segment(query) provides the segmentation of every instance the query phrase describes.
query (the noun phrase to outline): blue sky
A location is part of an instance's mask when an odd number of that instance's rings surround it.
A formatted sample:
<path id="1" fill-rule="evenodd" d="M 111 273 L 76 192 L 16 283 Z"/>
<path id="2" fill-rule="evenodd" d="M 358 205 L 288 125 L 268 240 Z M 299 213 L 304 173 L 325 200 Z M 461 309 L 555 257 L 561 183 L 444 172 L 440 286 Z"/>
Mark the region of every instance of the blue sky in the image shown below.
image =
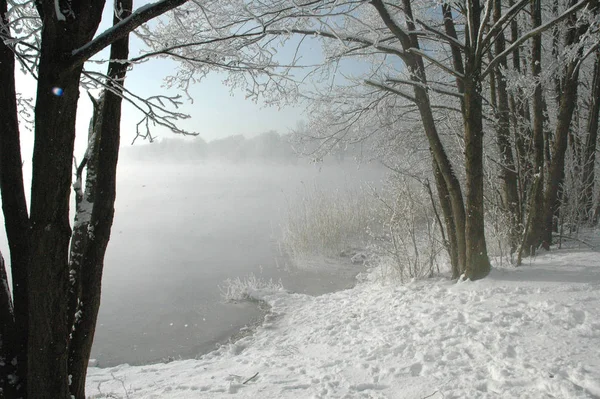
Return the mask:
<path id="1" fill-rule="evenodd" d="M 199 133 L 204 140 L 211 140 L 237 134 L 250 136 L 273 130 L 285 134 L 303 118 L 304 106 L 285 107 L 280 109 L 276 107 L 268 107 L 260 101 L 256 103 L 245 98 L 244 93 L 239 90 L 233 91 L 222 82 L 228 76 L 224 73 L 212 73 L 188 91 L 194 102 L 190 102 L 183 94 L 182 99 L 184 103 L 178 111 L 190 115 L 191 118 L 180 123 L 181 128 Z M 178 63 L 165 59 L 153 59 L 147 62 L 137 65 L 127 74 L 126 87 L 140 96 L 148 96 L 167 93 L 171 95 L 182 94 L 175 89 L 167 90 L 163 85 L 163 78 L 174 73 Z M 135 123 L 143 116 L 129 106 L 125 106 L 123 116 L 123 141 L 128 144 L 134 136 Z M 99 33 L 112 25 L 112 2 L 108 0 Z M 133 35 L 130 38 L 130 57 L 139 53 L 141 41 Z M 156 135 L 163 137 L 173 137 L 171 133 L 158 128 Z M 134 6 L 138 7 L 150 2 L 146 0 L 134 1 Z M 103 58 L 108 58 L 106 50 Z"/>
<path id="2" fill-rule="evenodd" d="M 184 103 L 177 111 L 191 115 L 190 119 L 183 121 L 180 125 L 183 129 L 199 133 L 202 138 L 208 141 L 236 134 L 251 136 L 272 130 L 285 134 L 304 118 L 304 107 L 301 105 L 279 109 L 275 107 L 266 107 L 263 103 L 247 100 L 241 91 L 232 91 L 221 82 L 227 75 L 215 73 L 209 76 L 189 90 L 194 102 L 182 97 Z M 163 79 L 178 68 L 175 62 L 164 59 L 154 59 L 136 66 L 128 73 L 125 85 L 129 90 L 142 97 L 160 94 L 179 95 L 176 89 L 168 90 L 163 87 Z M 78 111 L 76 152 L 81 158 L 86 146 L 88 125 L 91 114 L 91 103 L 84 89 L 80 89 L 80 101 Z M 135 136 L 135 125 L 144 116 L 129 104 L 125 104 L 123 109 L 122 128 L 122 145 L 129 145 Z M 26 97 L 35 97 L 36 82 L 30 77 L 17 73 L 17 89 Z M 29 161 L 33 138 L 32 132 L 22 128 L 22 138 L 25 162 Z M 112 25 L 112 1 L 108 0 L 105 9 L 102 23 L 98 31 L 100 33 Z M 132 36 L 130 53 L 131 57 L 139 53 L 139 39 Z M 152 132 L 160 138 L 177 136 L 163 128 L 157 128 Z M 86 68 L 96 69 L 102 72 L 106 71 L 106 64 L 98 65 L 87 64 Z M 94 57 L 98 59 L 108 59 L 108 49 Z M 140 1 L 135 4 L 136 8 L 150 1 Z M 140 139 L 136 143 L 143 144 Z"/>
<path id="3" fill-rule="evenodd" d="M 244 93 L 239 90 L 233 92 L 221 82 L 227 77 L 225 73 L 213 73 L 189 90 L 193 102 L 182 96 L 183 103 L 178 112 L 190 115 L 191 118 L 180 122 L 179 126 L 185 130 L 199 133 L 200 137 L 208 141 L 236 134 L 243 134 L 249 137 L 272 130 L 285 134 L 297 126 L 299 121 L 306 119 L 305 104 L 281 108 L 265 106 L 260 100 L 256 103 L 245 98 Z M 135 65 L 132 70 L 128 72 L 125 84 L 127 89 L 142 97 L 163 94 L 173 95 L 180 94 L 176 89 L 167 90 L 163 85 L 163 79 L 176 71 L 177 63 L 166 59 L 152 59 L 147 62 Z M 83 154 L 87 145 L 87 133 L 92 107 L 85 90 L 81 88 L 77 127 L 76 155 L 79 159 Z M 124 102 L 122 122 L 122 145 L 129 145 L 134 138 L 136 124 L 143 116 L 138 110 Z M 317 63 L 322 60 L 322 52 L 316 38 L 303 41 L 302 53 L 303 63 Z M 35 80 L 19 76 L 17 80 L 18 89 L 28 97 L 35 97 Z M 108 0 L 105 9 L 102 23 L 97 33 L 101 33 L 112 26 L 112 1 Z M 23 129 L 24 160 L 30 159 L 28 152 L 32 146 L 33 134 Z M 345 61 L 345 72 L 356 72 L 365 68 L 355 61 Z M 138 55 L 140 50 L 140 40 L 132 35 L 131 42 L 130 56 Z M 160 138 L 178 136 L 165 129 L 157 126 L 152 133 Z M 298 40 L 292 39 L 289 46 L 282 50 L 283 57 L 292 55 Z M 86 68 L 106 72 L 106 64 L 87 63 Z M 108 48 L 93 58 L 103 60 L 108 59 Z M 147 0 L 138 1 L 135 7 L 147 4 Z M 141 139 L 135 143 L 144 144 Z"/>

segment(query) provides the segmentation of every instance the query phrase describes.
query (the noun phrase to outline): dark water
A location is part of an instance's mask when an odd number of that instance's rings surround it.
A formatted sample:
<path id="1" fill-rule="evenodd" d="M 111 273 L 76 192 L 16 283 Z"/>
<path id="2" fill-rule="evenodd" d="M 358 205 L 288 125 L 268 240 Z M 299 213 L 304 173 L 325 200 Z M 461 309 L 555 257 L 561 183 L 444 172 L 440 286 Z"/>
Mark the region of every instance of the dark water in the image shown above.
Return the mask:
<path id="1" fill-rule="evenodd" d="M 309 270 L 294 268 L 278 243 L 280 223 L 290 199 L 299 194 L 307 183 L 327 187 L 359 186 L 361 182 L 381 180 L 383 171 L 371 168 L 327 166 L 319 170 L 313 166 L 194 164 L 153 165 L 145 164 L 127 164 L 120 166 L 115 223 L 106 258 L 103 285 L 103 298 L 92 355 L 101 367 L 123 363 L 138 364 L 156 362 L 171 358 L 191 358 L 212 350 L 244 327 L 261 319 L 261 312 L 254 303 L 224 303 L 219 288 L 227 278 L 243 277 L 253 272 L 257 277 L 281 279 L 286 289 L 315 295 L 350 287 L 359 269 L 346 259 Z"/>

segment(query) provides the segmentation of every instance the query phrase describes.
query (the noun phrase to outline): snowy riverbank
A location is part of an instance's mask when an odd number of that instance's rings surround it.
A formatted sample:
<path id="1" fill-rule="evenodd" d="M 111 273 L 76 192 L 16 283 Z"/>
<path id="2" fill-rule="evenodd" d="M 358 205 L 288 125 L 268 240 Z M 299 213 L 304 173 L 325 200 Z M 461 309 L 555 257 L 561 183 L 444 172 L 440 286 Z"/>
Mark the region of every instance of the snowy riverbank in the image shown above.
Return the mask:
<path id="1" fill-rule="evenodd" d="M 136 367 L 124 365 L 106 369 L 89 368 L 87 392 L 91 398 L 211 398 L 228 397 L 251 398 L 465 398 L 600 398 L 600 253 L 581 249 L 550 252 L 519 268 L 494 269 L 489 277 L 481 281 L 454 283 L 445 279 L 433 279 L 400 286 L 372 281 L 362 282 L 352 289 L 316 297 L 281 292 L 263 297 L 272 307 L 272 312 L 255 333 L 198 359 Z"/>

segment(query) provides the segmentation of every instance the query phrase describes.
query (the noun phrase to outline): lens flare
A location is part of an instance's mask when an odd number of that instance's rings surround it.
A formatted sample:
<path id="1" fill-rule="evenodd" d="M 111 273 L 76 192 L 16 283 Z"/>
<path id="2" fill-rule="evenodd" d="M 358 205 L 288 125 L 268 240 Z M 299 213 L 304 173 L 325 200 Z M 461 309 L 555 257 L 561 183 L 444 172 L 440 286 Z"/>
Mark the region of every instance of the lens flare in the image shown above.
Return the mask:
<path id="1" fill-rule="evenodd" d="M 52 89 L 52 93 L 57 96 L 59 96 L 59 97 L 63 95 L 63 89 L 59 87 L 53 87 Z"/>

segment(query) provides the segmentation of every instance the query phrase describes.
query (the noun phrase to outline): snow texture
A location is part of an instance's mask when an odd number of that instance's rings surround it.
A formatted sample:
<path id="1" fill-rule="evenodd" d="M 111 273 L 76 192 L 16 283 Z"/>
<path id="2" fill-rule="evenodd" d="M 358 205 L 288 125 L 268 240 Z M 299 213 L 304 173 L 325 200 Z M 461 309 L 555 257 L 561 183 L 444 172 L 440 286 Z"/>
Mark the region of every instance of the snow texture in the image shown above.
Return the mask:
<path id="1" fill-rule="evenodd" d="M 488 278 L 475 282 L 467 281 L 456 283 L 441 278 L 414 282 L 403 286 L 383 284 L 371 277 L 352 289 L 316 297 L 280 291 L 260 297 L 271 305 L 272 311 L 253 335 L 221 348 L 198 359 L 135 367 L 124 365 L 106 369 L 89 367 L 87 389 L 90 397 L 165 398 L 435 398 L 600 398 L 600 268 L 597 251 L 570 250 L 549 253 L 520 268 L 494 269 Z"/>

